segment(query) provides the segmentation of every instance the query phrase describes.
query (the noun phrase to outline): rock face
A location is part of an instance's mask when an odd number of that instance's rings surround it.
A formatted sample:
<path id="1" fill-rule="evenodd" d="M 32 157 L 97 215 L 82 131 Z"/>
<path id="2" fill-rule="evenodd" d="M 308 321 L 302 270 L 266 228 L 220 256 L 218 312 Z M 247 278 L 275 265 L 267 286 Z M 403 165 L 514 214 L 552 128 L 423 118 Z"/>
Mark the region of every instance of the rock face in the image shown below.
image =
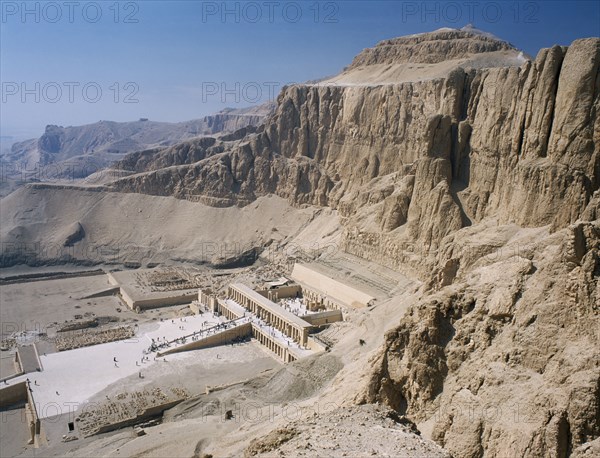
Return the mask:
<path id="1" fill-rule="evenodd" d="M 513 243 L 492 256 L 482 257 L 451 285 L 427 295 L 408 312 L 398 328 L 388 333 L 385 344 L 373 361 L 375 370 L 362 398 L 363 402 L 383 401 L 414 420 L 432 426 L 432 439 L 458 457 L 497 456 L 564 457 L 600 437 L 600 312 L 600 224 L 596 221 L 575 224 L 549 237 L 540 232 L 524 244 Z M 476 240 L 484 238 L 485 231 L 462 235 L 460 243 L 476 246 Z"/>
<path id="2" fill-rule="evenodd" d="M 362 71 L 386 62 L 438 61 L 447 54 L 457 58 L 446 70 L 445 77 L 422 81 L 369 85 L 297 85 L 285 88 L 279 96 L 276 111 L 261 129 L 211 157 L 193 156 L 186 165 L 174 159 L 175 169 L 164 169 L 165 163 L 157 164 L 155 169 L 114 182 L 114 190 L 167 195 L 224 205 L 245 205 L 261 195 L 275 193 L 295 203 L 335 207 L 346 220 L 347 233 L 342 246 L 345 250 L 394 268 L 411 261 L 404 245 L 411 244 L 410 252 L 426 256 L 437 249 L 441 240 L 452 232 L 491 217 L 502 223 L 515 223 L 524 227 L 551 225 L 556 229 L 575 222 L 589 203 L 600 179 L 598 148 L 600 129 L 597 113 L 600 106 L 600 40 L 596 38 L 575 41 L 569 48 L 556 47 L 542 50 L 534 61 L 526 61 L 519 66 L 506 66 L 506 60 L 490 59 L 498 52 L 508 52 L 513 48 L 504 42 L 462 31 L 444 31 L 388 41 L 360 54 L 347 72 Z M 490 65 L 487 69 L 465 66 L 465 60 Z M 365 206 L 372 217 L 364 218 Z"/>
<path id="3" fill-rule="evenodd" d="M 422 63 L 434 64 L 453 59 L 469 57 L 474 54 L 489 53 L 499 51 L 514 50 L 512 46 L 491 36 L 471 31 L 467 27 L 463 30 L 443 29 L 429 33 L 397 38 L 380 42 L 375 47 L 367 49 L 356 57 L 349 69 L 353 69 L 377 64 Z"/>

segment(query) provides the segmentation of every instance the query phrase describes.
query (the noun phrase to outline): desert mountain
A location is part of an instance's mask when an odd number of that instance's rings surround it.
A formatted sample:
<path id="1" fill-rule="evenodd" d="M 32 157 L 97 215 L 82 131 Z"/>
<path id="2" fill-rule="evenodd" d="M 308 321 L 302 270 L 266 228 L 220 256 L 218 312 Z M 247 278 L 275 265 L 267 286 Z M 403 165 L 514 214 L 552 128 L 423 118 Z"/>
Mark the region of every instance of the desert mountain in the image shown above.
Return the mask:
<path id="1" fill-rule="evenodd" d="M 596 447 L 600 433 L 600 173 L 600 38 L 588 38 L 542 50 L 531 60 L 512 45 L 472 29 L 440 31 L 388 40 L 362 52 L 339 76 L 317 83 L 288 86 L 280 92 L 275 110 L 260 127 L 219 138 L 188 140 L 171 146 L 150 148 L 126 156 L 115 166 L 122 174 L 95 187 L 29 185 L 3 200 L 1 238 L 8 243 L 40 244 L 48 234 L 63 234 L 52 243 L 64 244 L 66 227 L 78 222 L 87 234 L 79 243 L 125 244 L 142 240 L 145 247 L 160 245 L 164 258 L 193 260 L 203 240 L 210 240 L 209 227 L 220 242 L 237 237 L 258 248 L 282 246 L 311 232 L 313 239 L 334 237 L 343 252 L 405 273 L 422 287 L 393 297 L 378 310 L 393 318 L 372 353 L 339 353 L 345 365 L 323 396 L 335 397 L 350 405 L 379 402 L 412 419 L 425 434 L 457 457 L 503 456 L 564 457 Z M 124 218 L 108 230 L 101 226 L 125 211 L 142 230 L 141 237 Z M 52 255 L 29 256 L 36 262 L 52 261 Z M 182 232 L 196 235 L 181 248 Z M 9 264 L 23 260 L 17 254 L 4 260 Z M 78 203 L 61 211 L 63 199 Z M 121 211 L 112 205 L 119 199 L 128 209 Z M 173 208 L 180 220 L 170 220 L 168 208 Z M 281 219 L 264 209 L 276 207 Z"/>
<path id="2" fill-rule="evenodd" d="M 195 137 L 234 132 L 244 127 L 259 125 L 272 108 L 272 104 L 268 103 L 260 106 L 240 109 L 226 109 L 218 113 L 200 119 L 177 123 L 158 122 L 145 119 L 133 122 L 123 122 L 101 121 L 93 124 L 64 127 L 49 124 L 40 138 L 28 140 L 14 144 L 9 152 L 2 156 L 3 161 L 22 167 L 26 170 L 33 170 L 35 166 L 46 167 L 52 164 L 58 164 L 54 169 L 59 170 L 61 164 L 71 164 L 73 169 L 78 171 L 76 178 L 85 177 L 87 172 L 92 173 L 109 165 L 128 153 L 157 146 L 166 146 Z"/>
<path id="3" fill-rule="evenodd" d="M 598 138 L 597 103 L 598 39 L 577 40 L 568 48 L 556 47 L 542 50 L 534 61 L 523 60 L 522 54 L 504 42 L 466 31 L 441 31 L 389 41 L 361 53 L 339 79 L 355 77 L 351 75 L 379 73 L 380 66 L 411 67 L 417 63 L 441 60 L 441 55 L 449 55 L 443 76 L 423 80 L 383 83 L 370 83 L 366 86 L 333 84 L 295 85 L 281 91 L 275 113 L 268 118 L 261 132 L 247 136 L 241 143 L 212 156 L 187 164 L 159 164 L 179 166 L 156 173 L 151 163 L 136 166 L 127 158 L 128 166 L 141 173 L 114 182 L 109 188 L 119 191 L 213 199 L 241 206 L 264 194 L 275 193 L 295 203 L 328 206 L 338 210 L 354 230 L 345 239 L 350 250 L 357 230 L 371 233 L 382 243 L 403 239 L 419 242 L 424 250 L 435 249 L 443 237 L 453 231 L 493 216 L 502 222 L 513 222 L 522 226 L 552 225 L 556 228 L 575 222 L 591 201 L 600 179 L 595 144 Z"/>

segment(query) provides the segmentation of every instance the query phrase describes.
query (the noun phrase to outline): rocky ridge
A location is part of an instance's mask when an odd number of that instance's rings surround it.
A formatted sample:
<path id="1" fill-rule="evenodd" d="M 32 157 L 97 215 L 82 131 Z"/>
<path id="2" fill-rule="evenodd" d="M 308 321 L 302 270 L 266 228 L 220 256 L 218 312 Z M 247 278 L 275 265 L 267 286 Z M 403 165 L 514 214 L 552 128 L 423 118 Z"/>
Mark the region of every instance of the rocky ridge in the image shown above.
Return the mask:
<path id="1" fill-rule="evenodd" d="M 411 261 L 402 247 L 407 244 L 422 257 L 435 252 L 445 235 L 492 217 L 501 223 L 514 223 L 524 227 L 550 225 L 556 229 L 575 222 L 591 201 L 600 177 L 597 143 L 600 135 L 600 123 L 596 114 L 600 106 L 599 87 L 600 39 L 579 39 L 568 48 L 556 47 L 540 51 L 536 59 L 517 66 L 476 69 L 455 68 L 443 79 L 362 87 L 297 85 L 285 88 L 279 96 L 276 110 L 261 130 L 242 139 L 239 145 L 175 168 L 146 171 L 114 182 L 111 190 L 167 195 L 191 199 L 201 195 L 205 202 L 216 201 L 221 205 L 244 205 L 265 194 L 275 193 L 297 205 L 308 204 L 333 207 L 343 216 L 347 230 L 342 247 L 350 252 L 395 268 Z M 422 36 L 402 39 L 381 47 L 377 62 L 387 60 L 427 42 L 427 54 L 437 42 L 441 54 L 457 35 L 468 43 L 465 32 L 436 32 L 429 41 Z M 502 49 L 509 45 L 476 35 L 461 56 L 483 49 Z M 354 65 L 368 66 L 371 59 L 360 59 Z"/>
<path id="2" fill-rule="evenodd" d="M 297 85 L 283 89 L 275 112 L 260 130 L 243 139 L 240 144 L 191 164 L 161 170 L 161 183 L 156 185 L 156 171 L 146 171 L 112 183 L 113 190 L 165 194 L 189 199 L 190 194 L 208 197 L 229 205 L 245 205 L 261 195 L 275 192 L 295 205 L 332 206 L 343 219 L 342 250 L 417 276 L 427 283 L 419 299 L 372 360 L 371 377 L 356 402 L 383 402 L 429 429 L 432 439 L 458 457 L 517 455 L 565 457 L 600 436 L 599 352 L 598 251 L 600 104 L 600 38 L 576 40 L 571 46 L 542 49 L 535 59 L 521 64 L 471 68 L 462 64 L 451 67 L 443 78 L 361 86 L 327 84 Z M 360 55 L 346 72 L 363 71 L 383 63 L 436 63 L 453 48 L 457 59 L 510 51 L 508 44 L 460 32 L 444 32 L 392 40 Z M 490 417 L 490 405 L 501 413 Z"/>
<path id="3" fill-rule="evenodd" d="M 371 364 L 376 368 L 357 402 L 383 401 L 429 430 L 433 439 L 457 457 L 495 456 L 564 457 L 600 436 L 600 282 L 600 225 L 595 221 L 578 223 L 551 235 L 541 230 L 505 242 L 496 252 L 486 254 L 485 240 L 490 231 L 476 227 L 445 245 L 449 248 L 457 242 L 471 247 L 470 257 L 478 259 L 450 285 L 423 294 L 418 303 L 409 310 L 398 327 L 387 334 L 384 346 L 372 357 Z"/>
<path id="4" fill-rule="evenodd" d="M 577 39 L 571 46 L 542 49 L 534 60 L 524 59 L 509 44 L 466 31 L 443 31 L 388 41 L 362 53 L 340 77 L 346 79 L 286 87 L 279 96 L 275 112 L 258 128 L 235 132 L 231 137 L 188 141 L 174 146 L 144 150 L 124 158 L 119 165 L 127 175 L 96 190 L 168 196 L 219 206 L 249 207 L 272 193 L 297 206 L 331 207 L 341 219 L 341 250 L 398 270 L 423 281 L 422 288 L 393 299 L 399 308 L 412 303 L 403 319 L 386 334 L 385 341 L 361 366 L 365 382 L 350 395 L 353 404 L 382 402 L 413 421 L 423 433 L 457 457 L 504 456 L 582 456 L 596 449 L 600 430 L 600 299 L 598 277 L 600 270 L 600 152 L 600 38 Z M 380 77 L 381 65 L 397 65 L 403 76 L 394 82 Z M 375 72 L 378 76 L 363 84 L 351 83 Z"/>
<path id="5" fill-rule="evenodd" d="M 385 40 L 373 47 L 365 50 L 356 57 L 348 69 L 352 70 L 356 68 L 378 64 L 419 63 L 426 63 L 431 64 L 459 58 L 469 57 L 475 54 L 490 53 L 500 51 L 516 50 L 513 46 L 496 38 L 480 33 L 469 26 L 458 30 L 448 28 L 428 33 L 414 35 Z"/>
<path id="6" fill-rule="evenodd" d="M 177 123 L 156 122 L 144 119 L 132 122 L 123 122 L 101 121 L 90 125 L 64 127 L 48 124 L 43 135 L 37 139 L 32 139 L 13 144 L 11 150 L 2 156 L 3 163 L 14 164 L 17 172 L 23 167 L 30 172 L 35 166 L 52 168 L 53 173 L 47 172 L 48 178 L 82 178 L 101 169 L 122 158 L 128 153 L 153 147 L 167 146 L 196 137 L 231 133 L 248 126 L 257 126 L 272 109 L 272 103 L 261 106 L 242 109 L 227 109 L 215 114 L 200 119 Z M 71 174 L 57 172 L 62 167 L 71 169 Z"/>

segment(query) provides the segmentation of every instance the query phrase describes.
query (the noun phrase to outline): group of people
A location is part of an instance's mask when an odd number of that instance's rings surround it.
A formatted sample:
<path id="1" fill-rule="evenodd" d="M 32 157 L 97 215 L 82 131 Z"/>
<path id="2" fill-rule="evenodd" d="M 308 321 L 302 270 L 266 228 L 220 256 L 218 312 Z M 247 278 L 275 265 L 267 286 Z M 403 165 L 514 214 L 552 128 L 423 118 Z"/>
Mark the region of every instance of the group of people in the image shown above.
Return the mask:
<path id="1" fill-rule="evenodd" d="M 164 349 L 169 348 L 173 345 L 181 345 L 187 343 L 189 338 L 193 342 L 195 342 L 206 336 L 212 335 L 235 326 L 234 320 L 220 323 L 216 323 L 206 320 L 201 323 L 201 330 L 194 331 L 193 333 L 180 337 L 174 339 L 170 341 L 165 338 L 167 337 L 157 337 L 151 339 L 151 344 L 145 352 L 150 353 L 157 352 Z M 242 342 L 245 339 L 237 339 L 234 343 Z M 186 318 L 180 318 L 180 322 L 187 322 Z M 178 330 L 185 330 L 184 326 L 180 325 Z M 176 320 L 172 319 L 170 324 L 175 324 Z M 216 318 L 214 312 L 212 317 Z M 208 313 L 207 311 L 200 314 Z M 208 325 L 209 327 L 205 329 Z"/>
<path id="2" fill-rule="evenodd" d="M 162 349 L 170 347 L 170 342 L 165 339 L 167 338 L 163 337 L 162 342 L 160 337 L 157 337 L 157 339 L 152 338 L 152 342 L 150 346 L 147 351 L 150 352 L 156 352 Z"/>
<path id="3" fill-rule="evenodd" d="M 284 299 L 281 304 L 284 309 L 298 316 L 304 316 L 308 313 L 302 302 L 298 299 L 291 300 L 289 299 Z"/>

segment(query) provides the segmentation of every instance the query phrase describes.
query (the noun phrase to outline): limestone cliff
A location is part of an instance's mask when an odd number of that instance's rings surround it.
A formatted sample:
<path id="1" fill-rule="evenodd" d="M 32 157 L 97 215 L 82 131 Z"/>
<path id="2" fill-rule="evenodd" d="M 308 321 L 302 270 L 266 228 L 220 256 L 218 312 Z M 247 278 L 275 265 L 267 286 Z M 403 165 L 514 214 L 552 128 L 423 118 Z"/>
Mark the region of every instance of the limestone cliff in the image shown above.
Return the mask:
<path id="1" fill-rule="evenodd" d="M 421 277 L 426 283 L 417 302 L 373 358 L 369 383 L 356 399 L 365 402 L 382 401 L 430 429 L 432 437 L 456 456 L 565 456 L 600 437 L 600 313 L 599 276 L 600 152 L 600 38 L 580 39 L 568 47 L 544 48 L 533 61 L 505 42 L 467 31 L 442 30 L 434 33 L 389 40 L 361 53 L 341 75 L 321 83 L 289 86 L 280 93 L 275 113 L 256 131 L 202 145 L 196 144 L 127 157 L 127 169 L 138 173 L 111 183 L 109 189 L 179 197 L 217 205 L 243 205 L 272 192 L 297 205 L 329 206 L 339 211 L 344 228 L 342 250 Z"/>
<path id="2" fill-rule="evenodd" d="M 380 64 L 417 63 L 438 63 L 453 59 L 469 57 L 475 54 L 491 53 L 498 51 L 509 51 L 514 50 L 513 46 L 486 33 L 482 33 L 468 26 L 460 30 L 445 28 L 429 33 L 406 36 L 380 42 L 375 47 L 366 49 L 355 58 L 349 69 L 353 69 Z"/>
<path id="3" fill-rule="evenodd" d="M 546 457 L 567 457 L 576 449 L 596 440 L 600 435 L 600 310 L 600 226 L 597 221 L 577 223 L 550 236 L 544 228 L 525 235 L 515 227 L 475 227 L 445 240 L 443 246 L 458 251 L 457 246 L 470 247 L 453 258 L 466 263 L 469 258 L 477 260 L 448 286 L 422 295 L 421 299 L 405 316 L 398 327 L 386 335 L 386 343 L 371 360 L 375 369 L 358 402 L 382 401 L 430 429 L 432 438 L 457 457 L 502 456 Z M 496 250 L 490 252 L 490 242 L 498 244 Z"/>
<path id="4" fill-rule="evenodd" d="M 600 179 L 598 148 L 600 125 L 597 114 L 600 104 L 600 40 L 596 38 L 575 41 L 569 48 L 556 47 L 542 50 L 534 61 L 525 60 L 519 52 L 504 42 L 464 31 L 441 31 L 433 33 L 388 41 L 360 54 L 340 78 L 391 62 L 400 67 L 423 61 L 443 72 L 443 77 L 421 80 L 418 67 L 412 70 L 415 81 L 363 85 L 331 82 L 286 87 L 279 96 L 276 110 L 260 130 L 224 147 L 221 154 L 188 157 L 187 162 L 157 163 L 153 167 L 132 167 L 144 172 L 113 183 L 114 190 L 176 196 L 224 205 L 244 205 L 265 194 L 276 193 L 297 205 L 312 204 L 337 208 L 348 226 L 343 249 L 396 268 L 410 260 L 404 246 L 410 243 L 410 253 L 433 254 L 443 237 L 458 229 L 491 217 L 502 223 L 512 222 L 524 227 L 550 225 L 558 229 L 576 221 L 590 201 Z M 451 59 L 439 62 L 444 54 Z"/>
<path id="5" fill-rule="evenodd" d="M 103 157 L 106 163 L 119 159 L 116 170 L 82 189 L 75 183 L 28 185 L 2 200 L 3 265 L 16 264 L 29 257 L 45 263 L 60 260 L 97 262 L 164 259 L 206 263 L 206 246 L 238 244 L 254 255 L 267 245 L 282 247 L 301 232 L 309 232 L 327 220 L 319 234 L 342 232 L 341 250 L 422 279 L 422 287 L 397 296 L 384 306 L 408 311 L 387 335 L 383 345 L 361 359 L 361 383 L 347 397 L 358 403 L 384 403 L 416 423 L 424 433 L 457 457 L 506 456 L 545 457 L 590 456 L 598 447 L 600 424 L 600 38 L 579 39 L 567 47 L 553 46 L 530 59 L 512 45 L 473 30 L 445 30 L 388 40 L 360 53 L 343 73 L 327 80 L 283 88 L 274 110 L 259 127 L 263 114 L 225 112 L 210 118 L 153 132 L 151 120 L 116 126 L 107 122 L 87 128 L 49 127 L 42 138 L 16 145 L 11 157 L 50 163 Z M 330 208 L 320 221 L 313 206 Z M 117 257 L 99 248 L 116 246 Z M 193 204 L 182 199 L 202 202 L 218 209 Z M 176 196 L 180 201 L 147 196 Z"/>
<path id="6" fill-rule="evenodd" d="M 280 93 L 275 112 L 258 130 L 234 138 L 155 151 L 126 158 L 129 169 L 138 173 L 112 183 L 113 190 L 175 196 L 220 206 L 243 205 L 272 192 L 294 203 L 333 207 L 341 215 L 344 228 L 341 249 L 367 259 L 420 276 L 425 282 L 422 296 L 375 356 L 370 381 L 356 400 L 363 402 L 382 401 L 431 429 L 431 437 L 458 457 L 499 456 L 564 457 L 600 436 L 599 286 L 600 140 L 600 38 L 579 39 L 570 46 L 542 49 L 533 61 L 507 43 L 469 31 L 442 30 L 434 33 L 388 40 L 360 54 L 342 74 L 321 83 L 289 86 Z"/>

